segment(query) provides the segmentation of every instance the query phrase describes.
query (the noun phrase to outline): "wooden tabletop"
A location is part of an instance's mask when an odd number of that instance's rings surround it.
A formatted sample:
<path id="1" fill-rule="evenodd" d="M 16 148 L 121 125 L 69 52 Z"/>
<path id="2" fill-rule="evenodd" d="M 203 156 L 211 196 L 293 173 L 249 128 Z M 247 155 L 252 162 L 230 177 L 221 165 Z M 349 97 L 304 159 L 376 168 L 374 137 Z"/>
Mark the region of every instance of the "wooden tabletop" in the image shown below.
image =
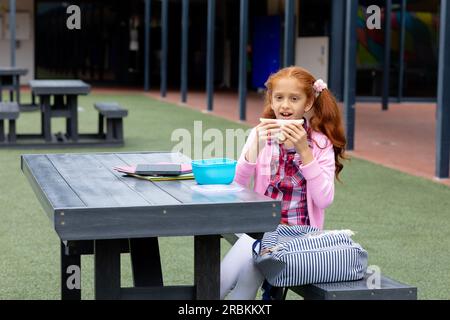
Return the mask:
<path id="1" fill-rule="evenodd" d="M 190 159 L 178 153 L 160 152 L 144 152 L 142 153 L 103 153 L 23 155 L 21 159 L 22 170 L 28 179 L 36 195 L 53 224 L 61 240 L 80 240 L 138 238 L 160 236 L 176 236 L 199 235 L 251 232 L 263 232 L 275 229 L 280 219 L 280 202 L 247 189 L 238 192 L 216 193 L 203 193 L 192 190 L 191 186 L 196 185 L 195 180 L 152 182 L 124 176 L 111 168 L 119 166 L 171 161 L 190 164 Z"/>
<path id="2" fill-rule="evenodd" d="M 0 76 L 4 75 L 8 76 L 17 75 L 26 75 L 28 72 L 28 70 L 24 68 L 12 67 L 0 67 Z"/>
<path id="3" fill-rule="evenodd" d="M 29 83 L 31 89 L 34 94 L 39 95 L 70 95 L 85 95 L 89 93 L 91 88 L 90 85 L 80 80 L 30 80 Z"/>

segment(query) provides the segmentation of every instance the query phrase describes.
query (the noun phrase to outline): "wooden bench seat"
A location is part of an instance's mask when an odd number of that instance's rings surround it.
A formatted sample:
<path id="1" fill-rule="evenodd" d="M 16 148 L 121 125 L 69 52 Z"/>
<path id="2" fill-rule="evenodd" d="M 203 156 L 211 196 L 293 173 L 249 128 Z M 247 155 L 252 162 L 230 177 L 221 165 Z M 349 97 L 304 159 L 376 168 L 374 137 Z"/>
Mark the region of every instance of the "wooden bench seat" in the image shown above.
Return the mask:
<path id="1" fill-rule="evenodd" d="M 329 283 L 313 284 L 287 288 L 301 296 L 306 300 L 417 300 L 417 288 L 396 281 L 381 274 L 380 277 L 380 285 L 376 288 L 371 288 L 367 285 L 372 283 L 370 279 L 367 279 L 372 275 L 366 274 L 364 278 L 360 280 L 352 281 Z"/>
<path id="2" fill-rule="evenodd" d="M 312 284 L 294 287 L 284 288 L 284 292 L 280 291 L 282 293 L 277 297 L 284 300 L 289 290 L 301 296 L 306 300 L 417 300 L 417 288 L 409 285 L 404 284 L 380 274 L 380 285 L 376 288 L 372 288 L 372 282 L 369 278 L 371 274 L 366 274 L 363 279 L 355 281 L 351 281 L 328 283 L 324 283 Z M 232 245 L 239 239 L 239 234 L 225 234 L 221 236 Z M 248 234 L 256 238 L 261 238 L 261 235 L 256 235 Z"/>
<path id="3" fill-rule="evenodd" d="M 16 120 L 19 116 L 19 107 L 18 103 L 14 102 L 0 102 L 0 142 L 4 142 L 5 140 L 4 124 L 4 120 L 9 120 L 9 125 L 8 142 L 16 142 Z"/>
<path id="4" fill-rule="evenodd" d="M 123 118 L 128 115 L 128 110 L 121 107 L 118 103 L 114 102 L 100 102 L 94 104 L 95 109 L 99 111 L 98 128 L 98 133 L 100 137 L 105 137 L 107 141 L 123 141 Z M 104 130 L 104 123 L 106 119 L 106 136 Z"/>

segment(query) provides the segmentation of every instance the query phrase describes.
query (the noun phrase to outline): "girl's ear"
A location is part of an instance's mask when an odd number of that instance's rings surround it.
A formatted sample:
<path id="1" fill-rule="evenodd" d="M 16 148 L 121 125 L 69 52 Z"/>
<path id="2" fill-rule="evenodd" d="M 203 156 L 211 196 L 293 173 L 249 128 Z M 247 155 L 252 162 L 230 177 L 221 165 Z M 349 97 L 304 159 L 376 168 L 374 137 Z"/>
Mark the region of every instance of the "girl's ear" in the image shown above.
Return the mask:
<path id="1" fill-rule="evenodd" d="M 312 103 L 308 105 L 307 105 L 304 111 L 305 113 L 309 112 L 312 108 L 313 104 Z"/>

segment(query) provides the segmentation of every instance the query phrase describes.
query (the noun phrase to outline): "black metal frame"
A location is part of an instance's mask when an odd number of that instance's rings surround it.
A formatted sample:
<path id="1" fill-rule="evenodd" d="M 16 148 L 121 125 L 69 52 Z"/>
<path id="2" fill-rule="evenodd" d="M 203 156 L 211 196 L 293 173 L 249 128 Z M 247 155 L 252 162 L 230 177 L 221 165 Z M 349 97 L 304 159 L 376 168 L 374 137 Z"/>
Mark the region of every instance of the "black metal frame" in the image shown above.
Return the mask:
<path id="1" fill-rule="evenodd" d="M 285 67 L 291 66 L 295 64 L 295 8 L 296 0 L 285 0 L 285 19 L 284 42 L 284 57 L 283 62 Z"/>
<path id="2" fill-rule="evenodd" d="M 214 82 L 214 66 L 215 58 L 214 60 L 215 49 L 214 51 L 215 43 L 215 26 L 216 4 L 216 0 L 208 0 L 207 35 L 207 60 L 206 81 L 207 103 L 207 110 L 212 112 L 213 108 Z"/>
<path id="3" fill-rule="evenodd" d="M 437 102 L 437 110 L 436 114 L 437 118 L 436 125 L 436 162 L 435 175 L 439 178 L 449 178 L 450 146 L 450 90 L 448 90 L 448 83 L 450 83 L 450 5 L 449 0 L 441 0 L 440 36 L 439 45 L 439 68 L 438 79 Z"/>
<path id="4" fill-rule="evenodd" d="M 188 80 L 188 51 L 189 29 L 189 0 L 182 0 L 182 22 L 181 26 L 182 38 L 181 61 L 181 102 L 186 104 L 187 100 Z"/>
<path id="5" fill-rule="evenodd" d="M 382 103 L 382 110 L 388 110 L 389 96 L 390 74 L 390 67 L 391 61 L 390 57 L 391 51 L 391 20 L 392 4 L 392 0 L 386 0 L 385 13 L 384 36 L 384 50 L 383 73 L 383 80 Z"/>
<path id="6" fill-rule="evenodd" d="M 161 13 L 161 42 L 162 40 L 161 49 L 161 80 L 160 93 L 161 97 L 166 97 L 167 91 L 167 70 L 168 48 L 168 42 L 169 22 L 168 24 L 169 0 L 162 0 Z"/>
<path id="7" fill-rule="evenodd" d="M 150 45 L 151 41 L 150 37 L 150 33 L 151 5 L 151 0 L 145 0 L 145 20 L 144 24 L 145 32 L 144 38 L 145 36 L 144 43 L 145 48 L 144 51 L 144 90 L 149 92 L 150 88 L 150 73 L 149 75 L 150 69 Z"/>
<path id="8" fill-rule="evenodd" d="M 248 0 L 240 0 L 240 34 L 239 57 L 239 108 L 240 120 L 245 121 L 246 117 L 246 108 L 247 86 L 247 54 L 248 32 Z"/>
<path id="9" fill-rule="evenodd" d="M 347 150 L 354 150 L 355 103 L 356 81 L 356 43 L 354 39 L 356 38 L 356 21 L 357 17 L 358 1 L 352 0 L 346 0 L 346 23 L 345 54 L 344 86 L 344 115 L 346 128 L 347 146 L 346 145 Z"/>

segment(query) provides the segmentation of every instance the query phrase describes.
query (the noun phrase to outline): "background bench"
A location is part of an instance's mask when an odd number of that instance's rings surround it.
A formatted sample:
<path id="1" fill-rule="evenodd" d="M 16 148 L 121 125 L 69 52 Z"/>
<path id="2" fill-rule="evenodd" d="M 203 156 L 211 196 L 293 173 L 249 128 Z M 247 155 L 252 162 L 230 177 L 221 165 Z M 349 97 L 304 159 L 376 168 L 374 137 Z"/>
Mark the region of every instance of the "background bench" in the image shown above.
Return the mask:
<path id="1" fill-rule="evenodd" d="M 380 288 L 373 289 L 367 287 L 367 278 L 371 275 L 367 274 L 362 280 L 328 283 L 312 284 L 294 287 L 285 288 L 281 295 L 277 298 L 285 299 L 288 289 L 301 296 L 306 300 L 417 300 L 417 288 L 399 282 L 380 274 Z M 232 246 L 237 240 L 239 235 L 235 234 L 226 234 L 221 236 L 228 241 Z M 262 234 L 248 234 L 255 238 L 261 238 Z"/>
<path id="2" fill-rule="evenodd" d="M 128 111 L 115 102 L 100 102 L 94 104 L 95 109 L 99 111 L 98 133 L 100 137 L 105 137 L 107 141 L 111 141 L 115 140 L 119 141 L 123 141 L 123 118 L 128 115 Z M 104 132 L 104 125 L 106 119 L 106 136 Z"/>
<path id="3" fill-rule="evenodd" d="M 14 102 L 0 102 L 0 142 L 5 142 L 5 135 L 4 128 L 5 130 L 4 121 L 9 119 L 9 127 L 8 142 L 16 142 L 16 120 L 19 116 L 19 107 L 18 103 Z"/>

